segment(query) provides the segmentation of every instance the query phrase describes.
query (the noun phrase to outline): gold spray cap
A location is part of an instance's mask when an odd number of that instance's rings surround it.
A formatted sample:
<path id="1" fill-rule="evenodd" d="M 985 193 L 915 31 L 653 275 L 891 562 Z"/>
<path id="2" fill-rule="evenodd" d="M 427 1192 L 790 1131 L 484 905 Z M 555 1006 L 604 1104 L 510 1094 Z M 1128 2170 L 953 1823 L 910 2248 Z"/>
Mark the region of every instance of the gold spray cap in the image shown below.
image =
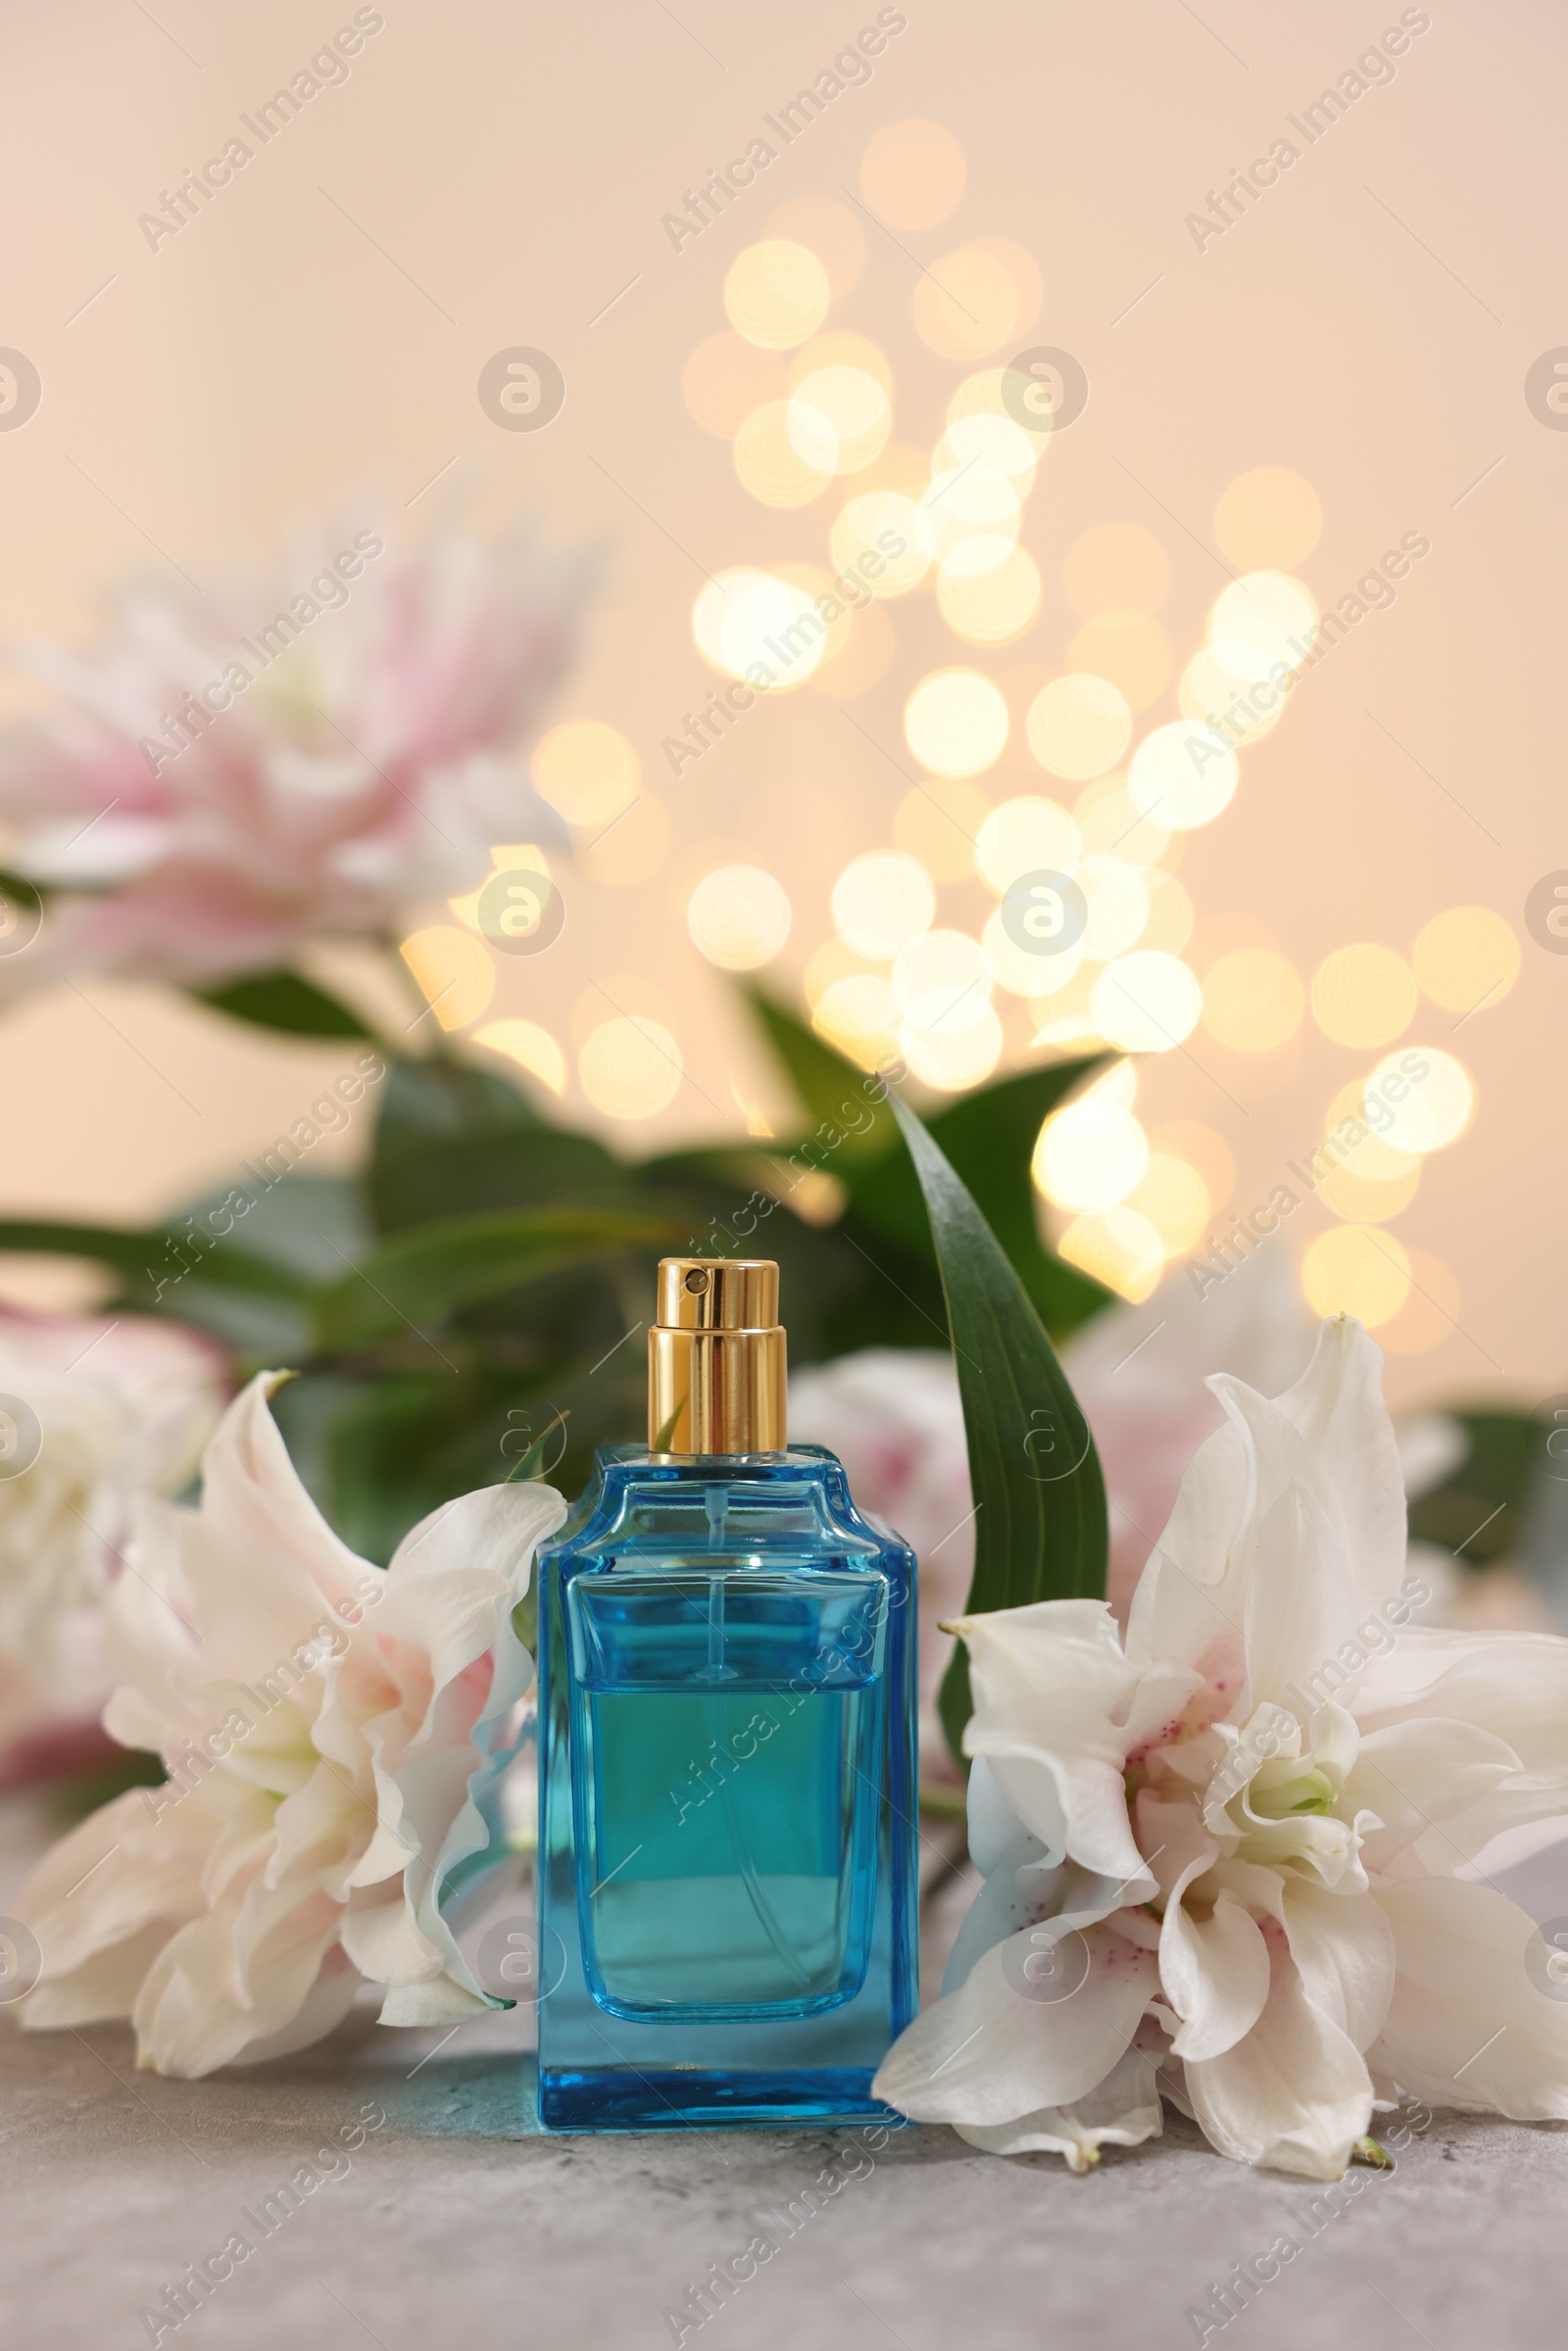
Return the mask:
<path id="1" fill-rule="evenodd" d="M 660 1261 L 657 1321 L 649 1333 L 649 1447 L 675 1454 L 743 1454 L 781 1449 L 786 1443 L 786 1337 L 778 1321 L 778 1267 L 770 1260 L 670 1257 Z"/>

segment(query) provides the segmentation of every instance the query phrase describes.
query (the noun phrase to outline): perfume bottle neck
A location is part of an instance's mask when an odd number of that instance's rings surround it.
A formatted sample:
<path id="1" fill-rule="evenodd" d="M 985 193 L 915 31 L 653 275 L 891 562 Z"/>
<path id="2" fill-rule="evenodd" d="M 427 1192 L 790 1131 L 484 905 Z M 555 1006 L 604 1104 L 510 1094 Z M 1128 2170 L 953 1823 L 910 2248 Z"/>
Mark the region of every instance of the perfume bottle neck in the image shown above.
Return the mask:
<path id="1" fill-rule="evenodd" d="M 706 1331 L 654 1326 L 649 1333 L 649 1444 L 651 1451 L 687 1455 L 744 1455 L 782 1450 L 786 1441 L 786 1342 L 782 1327 Z"/>

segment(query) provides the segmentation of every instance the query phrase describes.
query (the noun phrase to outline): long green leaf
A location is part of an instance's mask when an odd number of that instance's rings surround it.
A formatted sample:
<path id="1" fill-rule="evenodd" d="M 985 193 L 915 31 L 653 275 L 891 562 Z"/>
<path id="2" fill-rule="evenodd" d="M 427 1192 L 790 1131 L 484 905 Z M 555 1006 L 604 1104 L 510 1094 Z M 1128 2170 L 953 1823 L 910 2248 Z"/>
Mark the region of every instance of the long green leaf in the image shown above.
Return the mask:
<path id="1" fill-rule="evenodd" d="M 250 975 L 219 988 L 191 992 L 211 1008 L 258 1026 L 292 1035 L 324 1038 L 368 1038 L 373 1034 L 355 1012 L 318 987 L 294 972 L 283 969 Z"/>
<path id="2" fill-rule="evenodd" d="M 368 1191 L 379 1229 L 387 1234 L 465 1214 L 493 1213 L 563 1204 L 603 1207 L 646 1205 L 630 1172 L 593 1137 L 536 1124 L 513 1129 L 478 1129 L 460 1136 L 436 1134 L 379 1155 L 368 1172 Z"/>
<path id="3" fill-rule="evenodd" d="M 1089 1057 L 1033 1067 L 942 1106 L 930 1118 L 930 1131 L 971 1192 L 1051 1333 L 1064 1337 L 1108 1303 L 1109 1293 L 1046 1248 L 1039 1231 L 1029 1165 L 1044 1119 L 1098 1061 Z M 894 1147 L 897 1131 L 889 1108 L 878 1102 L 881 1087 L 784 1008 L 754 989 L 749 999 L 808 1110 L 832 1126 L 797 1152 L 795 1164 L 823 1165 L 849 1192 L 844 1230 L 854 1246 L 881 1259 L 892 1249 L 930 1267 L 932 1289 L 935 1275 L 921 1192 L 907 1155 Z"/>
<path id="4" fill-rule="evenodd" d="M 1041 1239 L 1030 1168 L 1035 1144 L 1045 1118 L 1097 1062 L 1089 1058 L 1034 1067 L 946 1104 L 929 1118 L 929 1130 L 1006 1254 L 1049 1333 L 1065 1337 L 1108 1302 L 1108 1292 L 1049 1249 Z M 902 1151 L 851 1179 L 852 1208 L 863 1225 L 923 1254 L 929 1246 L 920 1187 L 908 1156 Z"/>
<path id="5" fill-rule="evenodd" d="M 206 1284 L 286 1298 L 300 1298 L 309 1295 L 309 1283 L 290 1268 L 207 1232 L 198 1243 L 189 1230 L 177 1227 L 137 1230 L 53 1221 L 0 1220 L 0 1249 L 86 1257 L 112 1266 L 125 1276 L 133 1298 L 140 1302 L 155 1303 L 163 1288 L 188 1277 Z"/>
<path id="6" fill-rule="evenodd" d="M 327 1353 L 359 1346 L 411 1326 L 445 1322 L 453 1308 L 497 1296 L 542 1276 L 615 1257 L 633 1249 L 677 1244 L 686 1229 L 667 1217 L 611 1209 L 555 1207 L 459 1217 L 410 1229 L 386 1242 L 347 1275 L 317 1294 L 312 1309 L 318 1345 Z"/>
<path id="7" fill-rule="evenodd" d="M 1102 1477 L 1089 1426 L 1018 1276 L 951 1163 L 916 1115 L 894 1098 L 893 1105 L 924 1196 L 941 1271 L 961 1396 L 975 1506 L 975 1565 L 966 1610 L 976 1614 L 1051 1598 L 1105 1595 L 1108 1526 Z M 966 1653 L 960 1645 L 945 1680 L 940 1701 L 944 1727 L 956 1756 L 971 1707 Z"/>

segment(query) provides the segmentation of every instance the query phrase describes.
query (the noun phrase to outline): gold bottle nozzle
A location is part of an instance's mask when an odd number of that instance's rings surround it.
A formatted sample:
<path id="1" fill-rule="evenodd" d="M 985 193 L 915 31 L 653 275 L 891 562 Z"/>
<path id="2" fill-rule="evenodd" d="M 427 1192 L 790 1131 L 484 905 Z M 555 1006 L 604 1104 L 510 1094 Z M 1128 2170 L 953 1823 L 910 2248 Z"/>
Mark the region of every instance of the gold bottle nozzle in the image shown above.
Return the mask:
<path id="1" fill-rule="evenodd" d="M 660 1261 L 657 1322 L 649 1331 L 649 1444 L 652 1450 L 679 1454 L 744 1454 L 781 1449 L 786 1444 L 786 1337 L 778 1321 L 778 1268 L 774 1261 L 671 1257 Z"/>

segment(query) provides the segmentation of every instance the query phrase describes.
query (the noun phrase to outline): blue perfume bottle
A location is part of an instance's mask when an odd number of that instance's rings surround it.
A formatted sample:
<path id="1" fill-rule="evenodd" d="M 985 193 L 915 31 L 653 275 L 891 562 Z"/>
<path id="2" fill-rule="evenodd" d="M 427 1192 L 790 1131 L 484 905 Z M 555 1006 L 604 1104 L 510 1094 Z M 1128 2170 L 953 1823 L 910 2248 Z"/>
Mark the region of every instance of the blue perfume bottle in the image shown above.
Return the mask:
<path id="1" fill-rule="evenodd" d="M 818 2122 L 887 2113 L 869 2093 L 874 2070 L 916 2007 L 915 1560 L 906 1545 L 857 1511 L 838 1459 L 822 1447 L 785 1445 L 785 1335 L 778 1323 L 778 1269 L 771 1261 L 670 1258 L 660 1265 L 659 1321 L 650 1331 L 649 1445 L 602 1447 L 591 1484 L 538 1565 L 540 1799 L 539 2115 L 547 2128 L 643 2131 L 707 2123 Z"/>

